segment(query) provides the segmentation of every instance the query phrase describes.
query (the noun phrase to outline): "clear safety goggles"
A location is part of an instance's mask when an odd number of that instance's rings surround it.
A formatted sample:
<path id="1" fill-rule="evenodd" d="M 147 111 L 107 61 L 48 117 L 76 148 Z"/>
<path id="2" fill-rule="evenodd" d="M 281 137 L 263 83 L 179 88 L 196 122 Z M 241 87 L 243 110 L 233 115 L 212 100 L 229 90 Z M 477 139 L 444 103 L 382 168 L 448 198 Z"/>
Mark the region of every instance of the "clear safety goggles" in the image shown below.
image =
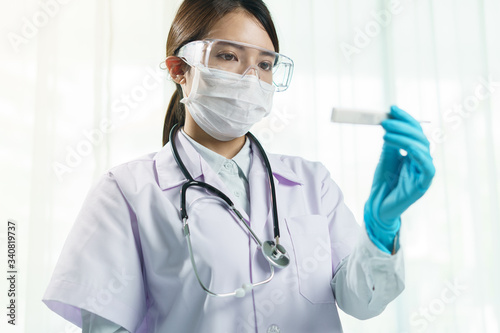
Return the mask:
<path id="1" fill-rule="evenodd" d="M 276 91 L 284 91 L 289 87 L 292 76 L 294 64 L 292 59 L 281 54 L 267 49 L 252 45 L 239 42 L 216 39 L 207 39 L 205 40 L 193 41 L 181 47 L 176 55 L 185 61 L 188 65 L 210 70 L 211 69 L 221 70 L 233 73 L 240 74 L 242 78 L 246 75 L 257 75 L 260 80 L 276 87 Z"/>

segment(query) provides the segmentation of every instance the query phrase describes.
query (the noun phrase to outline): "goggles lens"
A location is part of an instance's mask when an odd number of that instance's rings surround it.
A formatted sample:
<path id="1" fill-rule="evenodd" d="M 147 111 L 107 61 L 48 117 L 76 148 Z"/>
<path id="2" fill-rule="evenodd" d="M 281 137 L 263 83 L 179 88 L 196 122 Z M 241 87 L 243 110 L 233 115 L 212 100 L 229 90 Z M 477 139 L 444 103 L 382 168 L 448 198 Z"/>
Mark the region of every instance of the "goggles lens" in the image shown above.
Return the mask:
<path id="1" fill-rule="evenodd" d="M 211 40 L 194 41 L 183 46 L 178 52 L 177 56 L 181 58 L 191 66 L 200 66 L 204 68 L 221 70 L 243 75 L 257 75 L 259 79 L 269 84 L 274 84 L 277 91 L 283 91 L 287 89 L 290 83 L 293 71 L 293 61 L 289 58 L 273 51 L 248 44 L 226 40 L 210 39 Z"/>

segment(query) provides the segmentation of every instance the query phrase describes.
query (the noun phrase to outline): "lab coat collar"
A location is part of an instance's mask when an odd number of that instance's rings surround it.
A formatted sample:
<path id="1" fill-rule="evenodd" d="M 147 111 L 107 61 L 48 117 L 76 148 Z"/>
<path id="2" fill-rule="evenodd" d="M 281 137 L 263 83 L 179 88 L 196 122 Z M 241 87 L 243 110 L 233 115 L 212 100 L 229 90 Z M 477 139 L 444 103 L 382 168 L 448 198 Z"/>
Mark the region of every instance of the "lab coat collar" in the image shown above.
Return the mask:
<path id="1" fill-rule="evenodd" d="M 171 150 L 171 143 L 169 142 L 156 154 L 154 158 L 159 187 L 163 190 L 169 189 L 180 185 L 186 181 L 186 179 L 177 164 Z M 196 180 L 202 175 L 206 177 L 207 170 L 203 166 L 202 157 L 185 137 L 177 132 L 175 139 L 180 156 L 191 176 Z M 268 158 L 270 162 L 275 181 L 294 183 L 298 185 L 302 185 L 303 181 L 288 165 L 283 162 L 282 155 L 274 154 L 268 154 Z M 253 142 L 251 142 L 252 153 L 255 158 L 255 154 L 259 155 L 259 161 L 263 163 L 263 160 Z M 207 178 L 205 181 L 210 182 Z"/>
<path id="2" fill-rule="evenodd" d="M 268 159 L 270 163 L 275 180 L 281 183 L 284 182 L 289 182 L 294 183 L 298 185 L 303 185 L 304 183 L 302 179 L 286 164 L 282 161 L 283 155 L 273 154 L 267 154 Z"/>
<path id="3" fill-rule="evenodd" d="M 184 183 L 186 179 L 176 162 L 171 149 L 171 142 L 168 142 L 154 157 L 156 171 L 157 173 L 159 186 L 163 190 L 169 189 L 180 185 Z M 183 135 L 177 134 L 174 139 L 181 159 L 194 180 L 198 178 L 202 175 L 201 156 Z"/>

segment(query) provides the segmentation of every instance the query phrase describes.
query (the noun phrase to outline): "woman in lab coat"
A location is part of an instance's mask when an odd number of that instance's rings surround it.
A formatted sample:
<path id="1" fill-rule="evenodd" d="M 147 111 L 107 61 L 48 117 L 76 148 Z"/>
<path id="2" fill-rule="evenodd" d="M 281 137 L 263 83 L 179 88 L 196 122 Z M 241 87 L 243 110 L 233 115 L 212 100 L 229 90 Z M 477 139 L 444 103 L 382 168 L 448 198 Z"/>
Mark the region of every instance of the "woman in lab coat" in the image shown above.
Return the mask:
<path id="1" fill-rule="evenodd" d="M 350 315 L 363 319 L 378 315 L 404 288 L 403 259 L 398 240 L 401 213 L 422 195 L 430 185 L 434 172 L 427 141 L 416 120 L 393 105 L 390 119 L 383 123 L 386 132 L 382 154 L 365 208 L 365 225 L 360 228 L 344 202 L 341 191 L 322 164 L 291 156 L 268 154 L 277 201 L 274 205 L 265 159 L 256 142 L 245 134 L 251 126 L 269 113 L 274 91 L 288 88 L 293 62 L 280 53 L 277 36 L 271 16 L 261 0 L 185 0 L 179 9 L 168 36 L 166 65 L 177 88 L 168 107 L 164 128 L 164 147 L 160 150 L 112 168 L 93 186 L 66 242 L 43 300 L 49 308 L 89 332 L 342 332 L 336 305 Z M 223 192 L 234 205 L 237 214 L 210 189 L 194 186 L 185 191 L 189 229 L 181 218 L 181 189 L 189 177 L 208 184 Z M 270 240 L 274 247 L 279 240 L 279 260 L 286 260 L 285 267 L 276 266 L 264 256 L 258 241 Z M 273 206 L 277 208 L 280 238 L 275 238 Z M 178 159 L 183 163 L 187 173 L 180 169 Z M 405 157 L 400 154 L 400 148 L 409 152 Z M 252 236 L 245 223 L 252 229 L 256 237 Z M 174 156 L 172 142 L 179 154 Z"/>

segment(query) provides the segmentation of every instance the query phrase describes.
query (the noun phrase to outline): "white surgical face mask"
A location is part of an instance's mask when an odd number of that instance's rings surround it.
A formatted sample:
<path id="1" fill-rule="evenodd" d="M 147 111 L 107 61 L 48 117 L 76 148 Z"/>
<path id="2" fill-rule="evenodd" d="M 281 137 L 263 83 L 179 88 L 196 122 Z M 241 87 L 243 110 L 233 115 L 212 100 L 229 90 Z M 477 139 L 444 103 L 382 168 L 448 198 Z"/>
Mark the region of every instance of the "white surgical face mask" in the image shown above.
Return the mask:
<path id="1" fill-rule="evenodd" d="M 213 69 L 208 70 L 192 67 L 194 74 L 192 88 L 188 97 L 183 98 L 180 102 L 185 104 L 194 120 L 206 133 L 220 141 L 228 141 L 246 134 L 252 126 L 270 113 L 273 101 L 274 86 L 261 81 L 254 75 L 246 75 L 242 78 L 239 74 Z"/>

